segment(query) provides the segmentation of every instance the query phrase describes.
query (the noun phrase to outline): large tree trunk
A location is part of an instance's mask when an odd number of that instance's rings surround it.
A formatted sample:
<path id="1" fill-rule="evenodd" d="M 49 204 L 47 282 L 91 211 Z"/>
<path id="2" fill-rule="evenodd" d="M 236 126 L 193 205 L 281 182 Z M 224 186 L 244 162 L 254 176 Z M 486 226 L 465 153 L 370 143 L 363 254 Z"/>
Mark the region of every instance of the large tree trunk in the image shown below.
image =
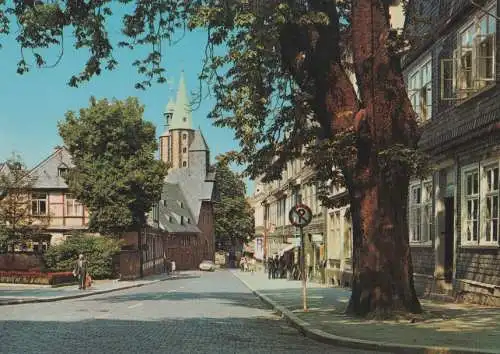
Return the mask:
<path id="1" fill-rule="evenodd" d="M 415 149 L 418 136 L 415 116 L 406 92 L 399 58 L 388 50 L 389 23 L 388 0 L 352 0 L 352 16 L 351 47 L 359 95 L 359 102 L 340 55 L 339 15 L 334 1 L 312 3 L 313 9 L 327 13 L 331 22 L 326 26 L 308 27 L 288 26 L 281 37 L 282 52 L 285 65 L 305 92 L 312 97 L 310 101 L 326 138 L 348 131 L 356 132 L 356 146 L 358 153 L 355 165 L 336 166 L 341 168 L 349 191 L 353 226 L 353 268 L 352 293 L 347 312 L 360 316 L 381 315 L 385 317 L 398 308 L 406 312 L 418 313 L 422 310 L 414 289 L 412 264 L 408 236 L 407 201 L 409 182 L 409 170 L 403 166 L 397 165 L 382 167 L 379 158 L 379 152 L 398 145 Z"/>
<path id="2" fill-rule="evenodd" d="M 355 127 L 358 134 L 358 159 L 354 171 L 350 171 L 349 184 L 353 225 L 353 267 L 352 294 L 347 311 L 357 315 L 373 314 L 385 317 L 397 309 L 417 313 L 422 310 L 414 289 L 412 264 L 408 236 L 407 201 L 409 182 L 409 170 L 403 166 L 395 165 L 381 166 L 378 153 L 397 144 L 412 148 L 416 146 L 417 134 L 415 117 L 406 93 L 399 60 L 390 53 L 387 46 L 389 31 L 388 1 L 374 0 L 356 0 L 353 5 L 352 31 L 354 60 L 357 80 L 363 107 L 357 114 L 355 120 Z"/>

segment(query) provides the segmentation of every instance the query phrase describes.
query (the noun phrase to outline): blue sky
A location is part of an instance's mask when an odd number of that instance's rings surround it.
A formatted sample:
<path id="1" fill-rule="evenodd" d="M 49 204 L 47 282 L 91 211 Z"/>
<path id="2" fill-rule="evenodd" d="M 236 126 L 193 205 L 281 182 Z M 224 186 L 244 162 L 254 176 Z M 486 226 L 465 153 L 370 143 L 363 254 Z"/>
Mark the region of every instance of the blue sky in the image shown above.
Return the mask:
<path id="1" fill-rule="evenodd" d="M 30 168 L 51 153 L 53 147 L 63 143 L 57 132 L 57 122 L 63 119 L 65 112 L 88 106 L 89 97 L 123 99 L 130 96 L 136 96 L 145 107 L 145 119 L 156 124 L 158 137 L 164 129 L 162 114 L 170 96 L 175 96 L 180 72 L 184 69 L 186 82 L 189 91 L 198 90 L 199 84 L 197 76 L 201 69 L 206 36 L 205 31 L 187 32 L 179 42 L 172 46 L 164 45 L 164 66 L 173 85 L 155 85 L 146 91 L 136 90 L 133 85 L 141 79 L 131 64 L 134 60 L 145 56 L 147 49 L 136 50 L 120 49 L 116 51 L 115 57 L 119 62 L 118 68 L 111 72 L 107 71 L 78 88 L 72 88 L 66 85 L 71 75 L 80 72 L 87 57 L 85 51 L 78 51 L 72 48 L 72 42 L 65 45 L 63 58 L 57 67 L 50 69 L 35 69 L 21 76 L 16 73 L 16 64 L 20 57 L 20 49 L 12 37 L 0 37 L 3 47 L 0 51 L 0 127 L 0 161 L 6 159 L 14 152 L 19 153 Z M 219 154 L 237 148 L 232 130 L 213 127 L 207 115 L 214 103 L 213 98 L 207 98 L 193 114 L 194 127 L 200 126 L 209 145 L 212 159 Z M 46 58 L 49 64 L 57 58 L 57 51 L 50 51 Z M 247 189 L 252 187 L 247 181 Z"/>

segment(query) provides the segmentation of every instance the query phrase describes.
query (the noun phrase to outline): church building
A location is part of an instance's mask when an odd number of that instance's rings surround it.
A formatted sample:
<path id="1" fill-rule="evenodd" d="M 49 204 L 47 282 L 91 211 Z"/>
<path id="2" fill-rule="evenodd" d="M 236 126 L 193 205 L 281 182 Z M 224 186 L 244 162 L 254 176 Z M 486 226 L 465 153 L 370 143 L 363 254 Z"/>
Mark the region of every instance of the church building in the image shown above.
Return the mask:
<path id="1" fill-rule="evenodd" d="M 215 197 L 215 172 L 210 169 L 210 152 L 204 137 L 200 129 L 193 129 L 192 113 L 189 101 L 183 72 L 182 71 L 175 101 L 171 98 L 164 112 L 165 126 L 165 131 L 160 137 L 160 159 L 170 166 L 158 208 L 158 226 L 168 234 L 164 246 L 167 258 L 175 261 L 178 270 L 196 269 L 201 261 L 214 259 L 215 246 L 213 205 Z"/>

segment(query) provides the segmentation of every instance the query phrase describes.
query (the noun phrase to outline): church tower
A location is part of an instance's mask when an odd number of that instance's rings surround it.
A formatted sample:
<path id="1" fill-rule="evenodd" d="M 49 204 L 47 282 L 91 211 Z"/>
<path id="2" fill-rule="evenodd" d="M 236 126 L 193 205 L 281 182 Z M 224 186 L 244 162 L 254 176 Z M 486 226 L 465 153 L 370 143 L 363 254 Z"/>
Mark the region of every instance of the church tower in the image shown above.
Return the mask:
<path id="1" fill-rule="evenodd" d="M 192 118 L 190 105 L 185 82 L 184 73 L 182 70 L 180 78 L 175 102 L 171 98 L 168 103 L 164 112 L 165 126 L 165 131 L 160 137 L 160 159 L 166 163 L 170 164 L 172 169 L 185 167 L 189 167 L 189 148 L 195 137 L 195 131 L 192 127 Z"/>

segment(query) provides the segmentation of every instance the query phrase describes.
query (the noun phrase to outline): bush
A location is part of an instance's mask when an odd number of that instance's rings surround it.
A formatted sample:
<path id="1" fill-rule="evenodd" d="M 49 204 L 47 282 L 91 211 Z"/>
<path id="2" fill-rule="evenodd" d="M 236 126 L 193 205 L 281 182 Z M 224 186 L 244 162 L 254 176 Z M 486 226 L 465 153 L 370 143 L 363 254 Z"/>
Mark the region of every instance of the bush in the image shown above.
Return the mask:
<path id="1" fill-rule="evenodd" d="M 56 272 L 67 272 L 73 270 L 79 254 L 83 252 L 88 262 L 87 272 L 95 279 L 111 278 L 112 274 L 112 257 L 120 251 L 121 245 L 120 241 L 107 237 L 79 234 L 71 236 L 68 236 L 66 240 L 59 245 L 51 246 L 44 255 L 44 261 L 46 270 Z"/>

